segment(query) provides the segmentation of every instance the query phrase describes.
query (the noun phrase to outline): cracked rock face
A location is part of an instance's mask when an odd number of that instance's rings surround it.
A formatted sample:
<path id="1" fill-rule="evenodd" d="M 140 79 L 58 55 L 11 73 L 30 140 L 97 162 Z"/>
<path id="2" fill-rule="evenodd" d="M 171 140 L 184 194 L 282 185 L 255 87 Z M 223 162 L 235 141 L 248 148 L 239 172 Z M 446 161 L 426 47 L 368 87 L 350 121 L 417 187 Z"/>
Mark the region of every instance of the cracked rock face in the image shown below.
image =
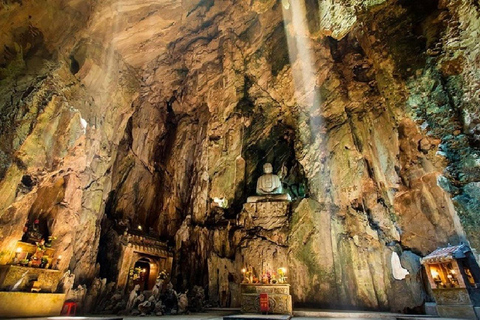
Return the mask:
<path id="1" fill-rule="evenodd" d="M 421 307 L 426 298 L 419 258 L 440 246 L 468 240 L 474 248 L 480 248 L 477 212 L 480 205 L 479 117 L 478 113 L 480 73 L 478 36 L 480 11 L 475 1 L 390 1 L 270 0 L 230 1 L 200 0 L 120 1 L 51 1 L 48 6 L 34 2 L 6 0 L 0 4 L 0 136 L 0 263 L 7 263 L 27 219 L 42 218 L 58 239 L 53 246 L 63 256 L 61 270 L 71 269 L 79 283 L 88 283 L 98 274 L 115 282 L 116 242 L 125 229 L 142 227 L 145 233 L 171 243 L 175 256 L 173 276 L 177 290 L 203 286 L 214 304 L 238 306 L 242 263 L 262 259 L 260 251 L 289 269 L 294 304 L 327 307 L 351 307 L 405 311 Z M 294 200 L 287 209 L 268 204 L 243 206 L 247 197 L 253 194 L 264 163 L 270 161 Z M 390 260 L 394 251 L 400 258 L 401 266 L 409 272 L 404 281 L 394 279 Z"/>

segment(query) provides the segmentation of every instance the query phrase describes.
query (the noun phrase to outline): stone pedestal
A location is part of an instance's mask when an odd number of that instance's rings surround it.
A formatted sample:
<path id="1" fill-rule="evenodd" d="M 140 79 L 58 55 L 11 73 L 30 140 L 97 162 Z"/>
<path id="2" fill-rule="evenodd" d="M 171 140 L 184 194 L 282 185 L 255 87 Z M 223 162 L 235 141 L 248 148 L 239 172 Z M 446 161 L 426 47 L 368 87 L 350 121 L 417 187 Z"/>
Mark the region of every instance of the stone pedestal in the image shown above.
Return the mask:
<path id="1" fill-rule="evenodd" d="M 271 202 L 290 202 L 291 198 L 289 194 L 272 194 L 270 195 L 251 196 L 247 198 L 247 203 L 252 203 Z"/>
<path id="2" fill-rule="evenodd" d="M 292 315 L 292 298 L 290 294 L 290 284 L 241 284 L 241 311 L 245 313 L 260 313 L 260 294 L 264 293 L 268 294 L 269 306 L 269 313 L 284 314 Z"/>
<path id="3" fill-rule="evenodd" d="M 238 219 L 237 224 L 242 227 L 248 230 L 259 227 L 265 230 L 271 230 L 284 227 L 288 225 L 289 202 L 283 201 L 281 202 L 268 202 L 246 203 L 244 204 L 243 209 Z"/>
<path id="4" fill-rule="evenodd" d="M 38 268 L 28 267 L 17 265 L 2 265 L 0 268 L 0 290 L 8 290 L 19 281 L 26 272 L 25 279 L 17 290 L 19 291 L 23 291 L 27 290 L 28 282 L 37 281 L 40 287 L 43 292 L 55 292 L 61 276 L 60 270 L 55 270 Z"/>
<path id="5" fill-rule="evenodd" d="M 432 289 L 437 305 L 437 311 L 439 316 L 444 317 L 450 318 L 473 319 L 477 319 L 473 303 L 470 298 L 470 294 L 466 288 L 450 288 L 446 289 Z"/>

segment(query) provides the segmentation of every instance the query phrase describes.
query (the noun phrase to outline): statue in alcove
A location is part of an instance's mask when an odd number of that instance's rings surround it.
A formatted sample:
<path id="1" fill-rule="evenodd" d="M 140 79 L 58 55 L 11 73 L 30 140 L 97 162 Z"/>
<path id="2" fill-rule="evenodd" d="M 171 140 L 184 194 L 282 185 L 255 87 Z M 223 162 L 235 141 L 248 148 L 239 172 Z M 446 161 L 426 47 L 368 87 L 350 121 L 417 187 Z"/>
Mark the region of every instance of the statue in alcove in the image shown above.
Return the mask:
<path id="1" fill-rule="evenodd" d="M 284 165 L 280 171 L 282 172 L 282 184 L 283 182 L 285 192 L 291 196 L 293 200 L 301 198 L 305 198 L 306 194 L 305 191 L 305 182 L 303 177 L 304 175 L 300 166 L 298 163 L 295 163 L 292 168 L 291 167 L 289 171 Z"/>
<path id="2" fill-rule="evenodd" d="M 41 231 L 40 230 L 40 223 L 39 219 L 35 219 L 33 223 L 31 224 L 30 225 L 28 219 L 27 221 L 24 228 L 24 234 L 22 240 L 29 243 L 36 244 L 36 243 L 41 241 L 43 237 L 43 235 Z"/>
<path id="3" fill-rule="evenodd" d="M 251 203 L 267 201 L 290 201 L 291 199 L 289 195 L 284 192 L 281 181 L 279 176 L 273 173 L 273 166 L 269 163 L 265 163 L 263 167 L 264 174 L 257 180 L 257 184 L 256 189 L 257 196 L 252 196 L 247 198 L 247 202 Z"/>

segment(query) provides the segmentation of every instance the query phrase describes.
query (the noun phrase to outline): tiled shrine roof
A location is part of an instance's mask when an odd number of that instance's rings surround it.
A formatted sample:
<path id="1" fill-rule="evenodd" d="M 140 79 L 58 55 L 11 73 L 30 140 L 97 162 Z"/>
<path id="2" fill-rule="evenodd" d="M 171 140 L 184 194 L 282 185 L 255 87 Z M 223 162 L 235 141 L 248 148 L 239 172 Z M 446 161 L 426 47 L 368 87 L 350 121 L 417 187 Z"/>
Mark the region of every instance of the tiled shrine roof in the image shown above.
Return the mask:
<path id="1" fill-rule="evenodd" d="M 437 249 L 428 255 L 421 259 L 421 263 L 424 264 L 441 263 L 450 261 L 454 259 L 464 258 L 466 257 L 466 253 L 472 250 L 465 244 L 455 246 L 450 246 L 443 248 Z"/>
<path id="2" fill-rule="evenodd" d="M 126 246 L 132 247 L 136 250 L 145 252 L 153 254 L 171 255 L 168 245 L 164 242 L 158 240 L 154 238 L 142 235 L 126 232 L 121 237 L 121 243 Z"/>

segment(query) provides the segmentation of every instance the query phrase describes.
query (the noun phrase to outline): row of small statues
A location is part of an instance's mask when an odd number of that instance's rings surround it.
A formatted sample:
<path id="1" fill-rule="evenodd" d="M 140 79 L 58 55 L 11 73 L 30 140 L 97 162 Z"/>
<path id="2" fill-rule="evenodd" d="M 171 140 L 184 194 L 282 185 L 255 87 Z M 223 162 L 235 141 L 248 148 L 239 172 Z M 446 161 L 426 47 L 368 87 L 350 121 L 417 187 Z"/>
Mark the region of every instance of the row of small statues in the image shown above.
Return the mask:
<path id="1" fill-rule="evenodd" d="M 68 270 L 64 275 L 59 285 L 58 291 L 66 293 L 66 300 L 75 301 L 82 313 L 97 313 L 131 315 L 154 315 L 158 316 L 166 314 L 182 314 L 186 313 L 190 310 L 197 312 L 203 311 L 205 296 L 204 289 L 196 285 L 190 294 L 187 292 L 179 294 L 174 290 L 171 282 L 165 285 L 165 279 L 158 278 L 153 289 L 148 291 L 140 291 L 140 285 L 135 285 L 134 289 L 126 296 L 122 290 L 116 290 L 116 283 L 112 282 L 107 284 L 105 279 L 95 278 L 89 289 L 84 285 L 80 285 L 74 289 L 73 285 L 75 278 Z"/>
<path id="2" fill-rule="evenodd" d="M 188 306 L 187 292 L 183 294 L 179 294 L 174 290 L 171 282 L 168 283 L 164 293 L 161 292 L 161 288 L 163 284 L 164 279 L 159 279 L 151 292 L 145 291 L 141 292 L 139 284 L 135 285 L 134 289 L 130 292 L 125 310 L 118 312 L 122 314 L 139 315 L 145 316 L 146 315 L 155 315 L 159 316 L 165 314 L 181 314 L 186 313 Z M 115 313 L 116 310 L 111 310 Z"/>
<path id="3" fill-rule="evenodd" d="M 110 313 L 132 315 L 134 316 L 139 315 L 143 316 L 150 315 L 154 315 L 158 316 L 166 314 L 183 314 L 187 313 L 191 310 L 197 312 L 203 311 L 205 296 L 204 289 L 198 286 L 194 287 L 191 294 L 188 294 L 188 290 L 184 293 L 178 293 L 174 290 L 171 281 L 164 287 L 164 279 L 158 278 L 154 287 L 151 291 L 140 291 L 140 286 L 138 283 L 129 294 L 126 301 L 123 295 L 119 293 L 112 296 L 110 304 L 105 307 L 105 312 Z"/>

